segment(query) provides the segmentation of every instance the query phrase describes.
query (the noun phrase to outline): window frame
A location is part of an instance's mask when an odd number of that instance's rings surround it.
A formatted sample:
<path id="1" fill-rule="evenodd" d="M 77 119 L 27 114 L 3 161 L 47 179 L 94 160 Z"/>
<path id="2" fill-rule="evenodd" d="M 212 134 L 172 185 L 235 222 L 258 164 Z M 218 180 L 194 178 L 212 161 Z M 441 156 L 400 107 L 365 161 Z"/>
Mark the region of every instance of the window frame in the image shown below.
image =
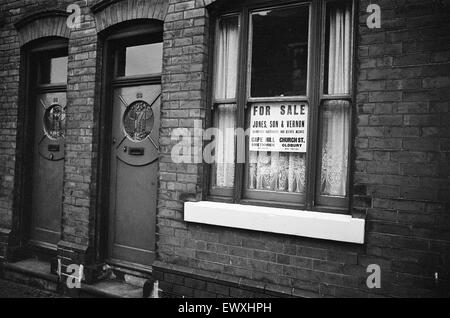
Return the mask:
<path id="1" fill-rule="evenodd" d="M 246 75 L 247 79 L 246 88 L 246 92 L 247 106 L 252 103 L 259 102 L 296 101 L 308 101 L 310 90 L 309 92 L 311 69 L 311 41 L 312 35 L 311 31 L 312 21 L 312 1 L 310 0 L 309 1 L 293 2 L 286 4 L 274 4 L 270 6 L 254 7 L 248 9 L 248 24 L 245 26 L 248 28 L 247 33 L 248 37 L 247 39 L 248 43 Z M 276 9 L 294 8 L 292 7 L 309 7 L 308 24 L 308 45 L 307 78 L 306 95 L 301 95 L 278 97 L 252 97 L 251 94 L 252 79 L 253 47 L 253 24 L 251 21 L 251 15 L 258 12 Z"/>
<path id="2" fill-rule="evenodd" d="M 236 96 L 231 99 L 217 99 L 216 96 L 217 82 L 214 78 L 214 74 L 217 72 L 218 66 L 218 59 L 214 58 L 212 59 L 213 63 L 213 72 L 211 90 L 211 98 L 212 104 L 210 118 L 211 127 L 214 127 L 215 121 L 214 116 L 215 110 L 219 105 L 234 103 L 238 106 L 239 91 L 240 71 L 239 67 L 240 63 L 240 58 L 242 54 L 242 25 L 243 19 L 240 13 L 227 13 L 213 19 L 215 21 L 212 34 L 213 36 L 212 43 L 218 43 L 218 39 L 219 35 L 217 31 L 221 20 L 232 17 L 238 17 L 239 46 L 238 49 L 238 58 L 236 92 Z M 220 201 L 230 201 L 226 199 L 222 200 L 219 198 L 230 198 L 234 196 L 234 188 L 214 187 L 213 184 L 213 173 L 209 173 L 208 184 L 208 187 L 210 194 Z M 213 54 L 215 58 L 218 53 L 218 46 L 214 46 Z M 237 118 L 238 111 L 236 113 L 236 122 Z M 207 166 L 212 166 L 214 165 L 212 164 Z M 212 170 L 209 168 L 209 172 Z"/>
<path id="3" fill-rule="evenodd" d="M 318 113 L 317 130 L 317 137 L 315 140 L 317 147 L 316 157 L 318 163 L 316 167 L 315 183 L 315 202 L 317 206 L 327 210 L 331 208 L 343 209 L 347 210 L 350 205 L 350 196 L 351 168 L 351 164 L 353 156 L 352 151 L 354 116 L 355 86 L 356 81 L 354 72 L 355 66 L 355 39 L 356 25 L 355 14 L 357 8 L 357 4 L 355 0 L 324 0 L 322 6 L 321 16 L 320 45 L 321 50 L 320 57 L 320 94 L 316 109 Z M 321 173 L 323 138 L 323 123 L 321 119 L 321 111 L 324 102 L 331 100 L 344 100 L 350 102 L 349 117 L 349 137 L 348 144 L 346 194 L 345 198 L 324 195 L 320 193 L 320 183 Z M 351 20 L 350 59 L 349 64 L 350 68 L 349 81 L 349 90 L 348 94 L 329 94 L 325 93 L 325 71 L 326 73 L 325 57 L 327 49 L 326 43 L 327 39 L 327 5 L 331 3 L 341 3 L 351 3 Z"/>
<path id="4" fill-rule="evenodd" d="M 38 62 L 32 68 L 33 72 L 35 72 L 33 79 L 35 82 L 33 84 L 37 92 L 43 92 L 66 91 L 68 82 L 67 84 L 69 74 L 67 72 L 66 82 L 43 83 L 42 80 L 43 65 L 42 60 L 50 60 L 54 58 L 63 57 L 69 57 L 68 51 L 67 42 L 62 39 L 56 38 L 51 40 L 45 41 L 41 44 L 34 47 L 29 50 L 30 57 L 33 61 Z M 50 67 L 50 65 L 45 65 Z"/>
<path id="5" fill-rule="evenodd" d="M 311 55 L 313 48 L 311 44 L 312 36 L 311 28 L 312 26 L 312 0 L 307 1 L 295 2 L 268 6 L 264 5 L 256 7 L 251 7 L 248 11 L 247 37 L 248 48 L 247 52 L 246 83 L 245 93 L 246 101 L 244 108 L 245 123 L 244 128 L 248 128 L 251 118 L 250 111 L 252 103 L 291 102 L 306 102 L 310 109 L 310 103 L 312 76 L 311 67 L 312 55 Z M 302 95 L 279 97 L 251 97 L 251 83 L 253 47 L 253 25 L 251 19 L 253 13 L 274 9 L 295 8 L 306 7 L 309 9 L 308 20 L 308 49 L 306 94 Z M 250 164 L 249 159 L 249 142 L 246 138 L 245 149 L 246 159 L 243 169 L 243 175 L 242 200 L 251 204 L 257 204 L 260 202 L 269 201 L 273 206 L 274 202 L 282 202 L 296 208 L 305 209 L 306 193 L 291 193 L 248 189 L 249 168 Z M 306 151 L 305 170 L 307 172 L 308 160 L 308 150 Z M 307 179 L 305 175 L 305 189 L 307 189 Z"/>
<path id="6" fill-rule="evenodd" d="M 161 81 L 162 71 L 158 73 L 153 73 L 133 75 L 120 75 L 119 69 L 123 67 L 125 72 L 125 61 L 121 61 L 124 63 L 123 65 L 119 65 L 120 57 L 121 53 L 124 53 L 120 50 L 126 50 L 126 48 L 131 47 L 148 44 L 159 43 L 163 43 L 162 41 L 162 37 L 154 34 L 150 34 L 151 40 L 148 39 L 141 36 L 133 36 L 123 39 L 119 39 L 112 42 L 112 48 L 114 56 L 114 64 L 112 73 L 114 82 L 128 81 L 146 78 L 150 78 Z M 159 37 L 161 40 L 158 42 Z"/>
<path id="7" fill-rule="evenodd" d="M 308 106 L 308 141 L 306 153 L 305 193 L 279 193 L 247 189 L 248 182 L 249 148 L 247 137 L 245 144 L 246 159 L 244 163 L 235 163 L 235 179 L 233 188 L 224 188 L 212 187 L 213 173 L 212 164 L 207 164 L 207 175 L 205 180 L 208 187 L 206 200 L 242 204 L 257 205 L 345 214 L 349 213 L 350 200 L 351 164 L 353 156 L 354 107 L 355 81 L 355 42 L 357 2 L 353 0 L 311 0 L 301 1 L 283 0 L 279 1 L 251 0 L 242 3 L 232 1 L 213 8 L 211 14 L 212 23 L 210 41 L 216 43 L 218 35 L 218 24 L 221 18 L 229 16 L 239 16 L 239 37 L 236 101 L 237 106 L 236 127 L 246 129 L 249 123 L 250 117 L 248 110 L 250 105 L 255 102 L 306 102 Z M 252 36 L 251 17 L 252 13 L 265 10 L 292 7 L 309 6 L 308 66 L 306 96 L 268 97 L 251 97 L 251 78 Z M 348 151 L 346 197 L 336 197 L 320 195 L 322 131 L 321 110 L 323 100 L 344 99 L 350 102 Z M 330 95 L 324 93 L 326 41 L 327 3 L 349 2 L 352 6 L 351 21 L 350 73 L 349 94 L 341 95 Z M 211 106 L 207 120 L 207 127 L 214 127 L 214 111 L 217 105 L 224 102 L 215 99 L 217 54 L 218 47 L 214 46 L 210 76 L 211 82 L 209 91 Z M 295 196 L 299 199 L 290 199 Z"/>
<path id="8" fill-rule="evenodd" d="M 125 75 L 126 69 L 126 49 L 130 47 L 134 47 L 143 45 L 154 44 L 163 44 L 162 38 L 157 35 L 149 35 L 152 37 L 150 42 L 146 38 L 138 37 L 134 37 L 128 38 L 124 40 L 116 42 L 115 45 L 116 50 L 114 52 L 115 57 L 114 73 L 114 79 L 118 80 L 127 78 L 154 77 L 161 77 L 162 71 L 157 73 L 148 73 L 132 75 Z M 123 67 L 123 76 L 120 71 Z"/>

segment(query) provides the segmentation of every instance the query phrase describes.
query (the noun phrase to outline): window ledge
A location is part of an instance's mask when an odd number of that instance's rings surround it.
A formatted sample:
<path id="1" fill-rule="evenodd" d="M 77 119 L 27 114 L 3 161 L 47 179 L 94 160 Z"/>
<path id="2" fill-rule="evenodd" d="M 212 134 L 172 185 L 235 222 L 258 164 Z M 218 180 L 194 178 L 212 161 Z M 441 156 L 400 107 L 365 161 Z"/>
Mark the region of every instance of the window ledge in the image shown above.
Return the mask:
<path id="1" fill-rule="evenodd" d="M 291 235 L 305 237 L 361 244 L 364 244 L 364 236 L 365 220 L 361 219 L 353 218 L 349 215 L 345 215 L 326 213 L 255 206 L 203 201 L 198 202 L 186 202 L 184 212 L 184 220 L 189 222 L 236 228 Z"/>

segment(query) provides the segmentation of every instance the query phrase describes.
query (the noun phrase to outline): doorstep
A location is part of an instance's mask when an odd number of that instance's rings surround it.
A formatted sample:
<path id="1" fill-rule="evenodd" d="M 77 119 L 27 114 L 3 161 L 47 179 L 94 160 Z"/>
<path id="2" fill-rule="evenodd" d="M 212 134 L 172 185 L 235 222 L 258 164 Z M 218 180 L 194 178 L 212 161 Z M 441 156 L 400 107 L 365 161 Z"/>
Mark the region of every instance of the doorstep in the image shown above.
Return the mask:
<path id="1" fill-rule="evenodd" d="M 143 289 L 142 287 L 126 283 L 122 281 L 116 280 L 106 280 L 90 285 L 82 284 L 79 293 L 79 297 L 84 298 L 89 298 L 93 297 L 100 298 L 143 298 Z"/>
<path id="2" fill-rule="evenodd" d="M 51 264 L 48 262 L 32 258 L 13 263 L 3 262 L 3 268 L 2 275 L 4 279 L 16 282 L 21 283 L 48 291 L 54 292 L 58 292 L 58 283 L 59 279 L 57 275 L 51 272 Z"/>
<path id="3" fill-rule="evenodd" d="M 121 267 L 109 265 L 107 265 L 107 269 L 104 273 L 104 277 L 98 281 L 91 284 L 86 284 L 82 283 L 77 297 L 86 298 L 96 297 L 101 298 L 143 298 L 143 286 L 150 276 L 146 273 L 135 271 Z"/>
<path id="4" fill-rule="evenodd" d="M 144 278 L 132 277 L 128 273 L 120 275 L 114 279 L 107 279 L 91 284 L 82 283 L 80 289 L 75 289 L 69 290 L 63 286 L 59 279 L 58 275 L 51 272 L 51 263 L 33 258 L 31 258 L 12 263 L 4 262 L 0 265 L 2 266 L 1 277 L 6 280 L 38 288 L 42 290 L 54 292 L 60 292 L 70 297 L 91 298 L 95 297 L 100 298 L 143 298 L 143 286 Z"/>
<path id="5" fill-rule="evenodd" d="M 103 273 L 97 280 L 89 284 L 82 283 L 80 290 L 68 292 L 72 295 L 75 291 L 77 297 L 86 298 L 90 298 L 94 297 L 101 298 L 144 298 L 149 296 L 144 294 L 144 286 L 150 281 L 152 281 L 152 277 L 151 272 L 132 269 L 110 264 L 105 264 L 103 267 Z"/>

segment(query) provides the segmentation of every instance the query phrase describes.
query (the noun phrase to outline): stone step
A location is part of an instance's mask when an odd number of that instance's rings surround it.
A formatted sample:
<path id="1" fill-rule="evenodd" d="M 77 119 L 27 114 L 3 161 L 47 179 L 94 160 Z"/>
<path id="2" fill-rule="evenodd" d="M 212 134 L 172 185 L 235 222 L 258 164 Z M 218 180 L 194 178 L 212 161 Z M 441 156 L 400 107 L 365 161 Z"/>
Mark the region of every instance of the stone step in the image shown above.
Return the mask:
<path id="1" fill-rule="evenodd" d="M 3 266 L 2 274 L 3 278 L 15 282 L 24 284 L 44 290 L 54 292 L 58 292 L 58 283 L 59 279 L 57 275 L 51 272 L 51 267 L 50 262 L 46 262 L 38 259 L 31 258 L 12 263 L 3 262 L 2 268 Z"/>
<path id="2" fill-rule="evenodd" d="M 91 285 L 83 284 L 82 283 L 81 288 L 79 291 L 79 297 L 84 298 L 143 298 L 143 288 L 138 286 L 133 285 L 117 280 L 105 280 Z"/>
<path id="3" fill-rule="evenodd" d="M 150 271 L 137 271 L 125 267 L 110 265 L 105 265 L 102 270 L 103 274 L 103 278 L 99 281 L 88 285 L 83 283 L 80 292 L 80 297 L 107 297 L 130 298 L 140 298 L 144 297 L 144 286 L 148 281 L 152 281 L 152 276 Z"/>
<path id="4" fill-rule="evenodd" d="M 144 297 L 143 292 L 145 283 L 151 279 L 151 273 L 138 272 L 117 267 L 108 267 L 107 274 L 103 279 L 92 284 L 81 283 L 81 288 L 77 289 L 68 289 L 59 279 L 58 275 L 51 272 L 51 263 L 33 258 L 12 263 L 3 262 L 2 266 L 1 277 L 4 279 L 34 287 L 47 291 L 53 292 L 57 292 L 70 297 L 93 298 L 140 298 Z"/>

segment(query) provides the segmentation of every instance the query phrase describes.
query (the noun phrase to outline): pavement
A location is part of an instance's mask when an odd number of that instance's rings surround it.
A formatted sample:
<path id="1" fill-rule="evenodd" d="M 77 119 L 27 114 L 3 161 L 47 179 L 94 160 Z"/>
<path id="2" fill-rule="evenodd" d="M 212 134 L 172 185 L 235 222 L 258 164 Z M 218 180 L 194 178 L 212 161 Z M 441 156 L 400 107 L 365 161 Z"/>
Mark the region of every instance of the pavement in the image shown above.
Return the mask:
<path id="1" fill-rule="evenodd" d="M 13 282 L 0 279 L 0 298 L 57 298 L 61 297 L 60 295 L 25 285 Z"/>

